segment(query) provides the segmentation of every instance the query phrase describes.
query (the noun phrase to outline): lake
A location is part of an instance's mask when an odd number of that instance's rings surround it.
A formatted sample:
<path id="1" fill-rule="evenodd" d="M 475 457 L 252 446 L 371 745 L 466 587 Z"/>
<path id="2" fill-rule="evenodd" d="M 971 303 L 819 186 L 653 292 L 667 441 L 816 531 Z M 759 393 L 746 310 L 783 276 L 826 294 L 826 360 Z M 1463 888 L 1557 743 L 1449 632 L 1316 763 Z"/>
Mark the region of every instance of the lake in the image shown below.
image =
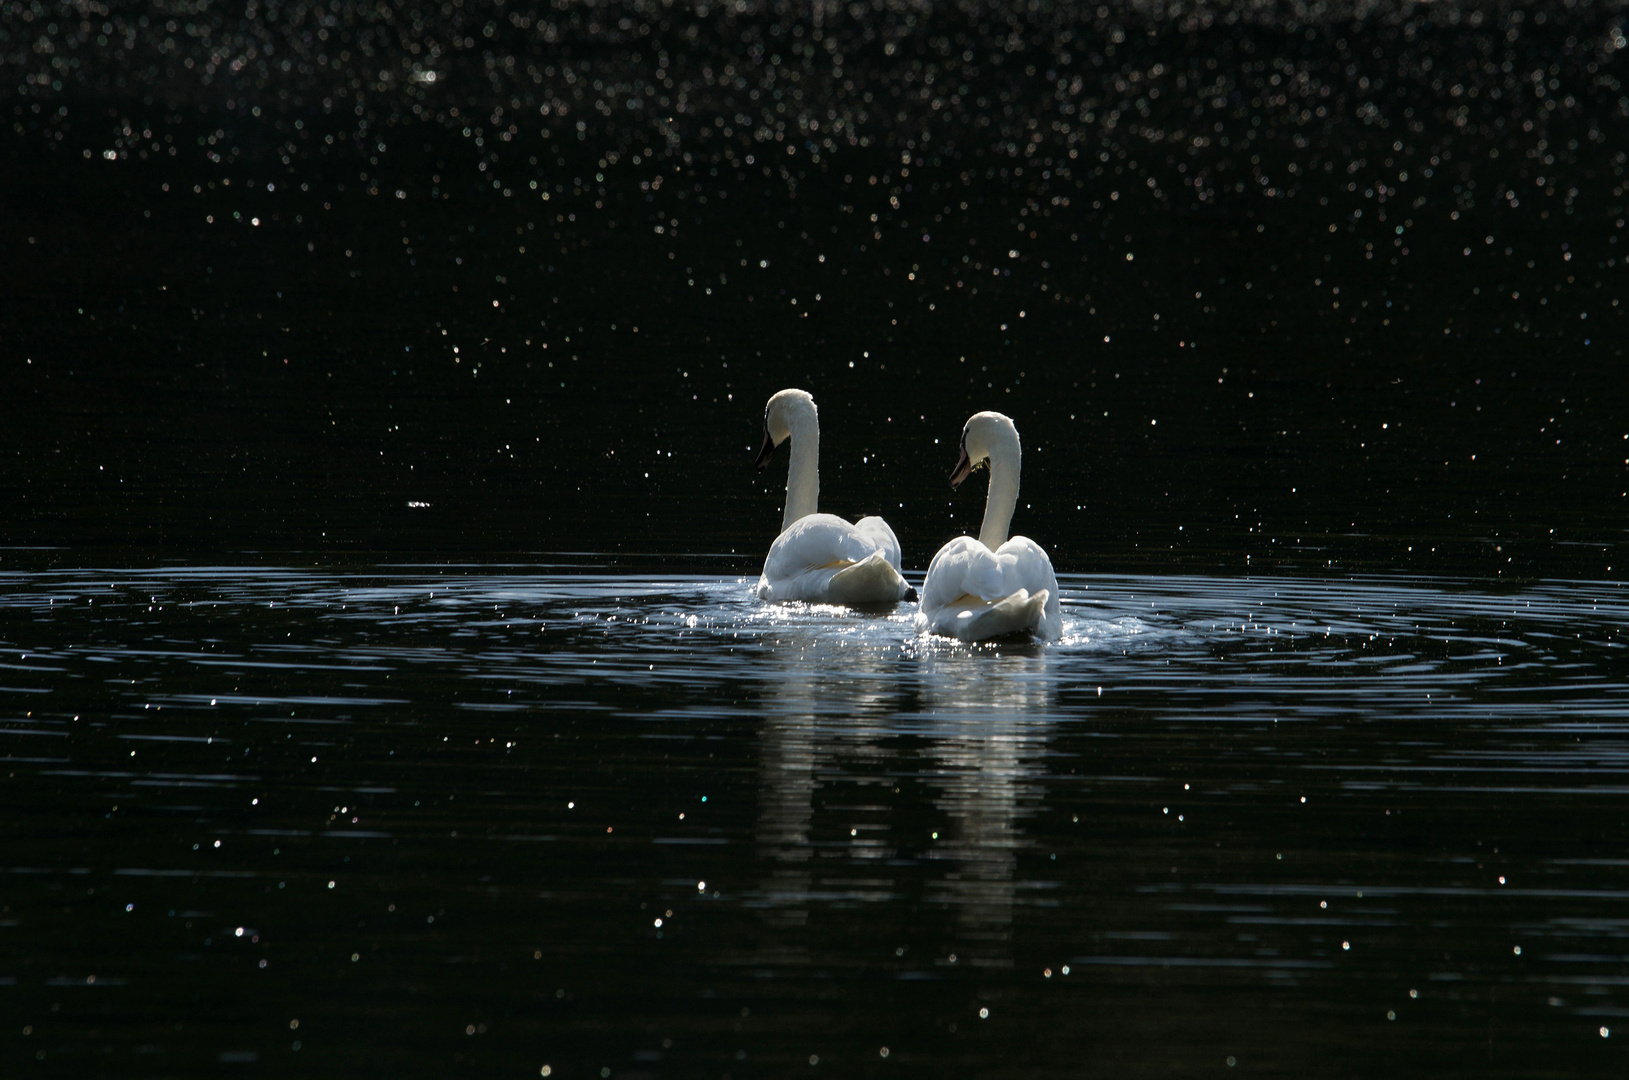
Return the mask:
<path id="1" fill-rule="evenodd" d="M 483 1075 L 778 1075 L 818 1066 L 845 1075 L 1222 1069 L 1291 1075 L 1347 1059 L 1361 1072 L 1607 1071 L 1629 1003 L 1621 974 L 1629 864 L 1624 854 L 1627 599 L 1618 583 L 1541 583 L 1505 589 L 1446 579 L 1065 575 L 1066 634 L 1058 644 L 962 646 L 914 636 L 906 605 L 893 615 L 761 605 L 742 576 L 615 570 L 581 559 L 547 566 L 393 565 L 341 573 L 274 565 L 14 572 L 0 576 L 6 653 L 7 981 L 29 1048 L 64 1070 L 188 1074 L 234 1060 L 307 1075 L 466 1068 Z"/>

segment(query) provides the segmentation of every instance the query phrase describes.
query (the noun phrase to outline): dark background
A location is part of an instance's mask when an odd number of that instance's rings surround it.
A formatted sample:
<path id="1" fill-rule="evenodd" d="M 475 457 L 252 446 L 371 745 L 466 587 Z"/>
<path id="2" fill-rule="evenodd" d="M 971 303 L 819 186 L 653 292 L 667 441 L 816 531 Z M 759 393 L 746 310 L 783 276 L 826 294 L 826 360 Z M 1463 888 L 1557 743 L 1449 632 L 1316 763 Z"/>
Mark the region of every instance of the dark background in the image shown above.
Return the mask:
<path id="1" fill-rule="evenodd" d="M 823 510 L 887 513 L 917 570 L 940 542 L 978 520 L 981 493 L 948 491 L 951 449 L 967 414 L 994 407 L 1016 418 L 1028 452 L 1016 529 L 1048 545 L 1060 570 L 1286 567 L 1465 575 L 1618 577 L 1628 483 L 1621 295 L 1625 112 L 1620 6 L 1186 7 L 1154 18 L 1122 6 L 871 5 L 589 8 L 129 5 L 104 10 L 7 3 L 0 29 L 0 542 L 147 558 L 299 551 L 335 559 L 407 552 L 486 559 L 543 551 L 735 555 L 750 572 L 776 530 L 784 465 L 751 473 L 764 399 L 786 385 L 810 389 L 823 409 Z"/>
<path id="2" fill-rule="evenodd" d="M 234 1063 L 324 1075 L 558 1066 L 557 1075 L 808 1075 L 816 1051 L 828 1073 L 1078 1075 L 1084 1060 L 1133 1071 L 1370 1075 L 1605 1074 L 1622 1054 L 1623 624 L 1616 598 L 1629 493 L 1624 320 L 1625 5 L 1403 4 L 668 4 L 0 3 L 0 509 L 9 881 L 0 902 L 15 1051 L 44 1075 L 192 1074 Z M 1086 642 L 1049 650 L 940 651 L 897 623 L 761 609 L 721 575 L 754 574 L 779 522 L 784 463 L 752 473 L 765 398 L 795 384 L 821 402 L 825 509 L 887 513 L 913 570 L 980 515 L 982 493 L 945 484 L 965 417 L 995 407 L 1016 418 L 1028 453 L 1016 528 L 1048 547 L 1065 578 Z M 847 849 L 862 829 L 891 840 L 897 893 L 874 904 L 876 863 Z M 776 874 L 818 854 L 829 869 L 787 886 Z"/>

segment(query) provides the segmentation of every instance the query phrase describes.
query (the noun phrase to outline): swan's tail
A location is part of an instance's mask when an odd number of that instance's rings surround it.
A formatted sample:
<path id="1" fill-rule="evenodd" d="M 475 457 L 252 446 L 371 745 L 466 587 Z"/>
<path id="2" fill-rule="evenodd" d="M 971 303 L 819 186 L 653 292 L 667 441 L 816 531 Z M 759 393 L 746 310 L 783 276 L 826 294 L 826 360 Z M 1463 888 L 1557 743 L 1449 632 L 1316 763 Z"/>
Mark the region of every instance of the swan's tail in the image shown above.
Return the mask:
<path id="1" fill-rule="evenodd" d="M 906 595 L 908 586 L 900 574 L 881 551 L 876 551 L 850 566 L 841 569 L 831 577 L 828 588 L 829 602 L 853 606 L 896 603 Z"/>
<path id="2" fill-rule="evenodd" d="M 1021 589 L 1016 592 L 986 607 L 963 609 L 955 613 L 952 626 L 941 627 L 963 641 L 977 641 L 1017 635 L 1034 635 L 1040 633 L 1050 590 L 1042 589 L 1032 593 Z"/>

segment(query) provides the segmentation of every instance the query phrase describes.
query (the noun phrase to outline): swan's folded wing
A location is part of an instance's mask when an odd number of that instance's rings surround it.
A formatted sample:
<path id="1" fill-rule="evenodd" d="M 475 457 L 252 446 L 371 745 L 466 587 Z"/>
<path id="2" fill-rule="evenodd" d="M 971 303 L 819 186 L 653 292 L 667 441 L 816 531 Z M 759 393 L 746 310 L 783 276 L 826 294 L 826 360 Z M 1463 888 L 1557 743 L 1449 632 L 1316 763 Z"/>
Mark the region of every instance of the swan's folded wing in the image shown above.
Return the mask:
<path id="1" fill-rule="evenodd" d="M 1046 588 L 1055 597 L 1058 592 L 1057 579 L 1049 557 L 1041 547 L 1027 537 L 1015 536 L 1006 541 L 995 553 L 1001 565 L 1004 589 L 1007 594 L 1023 589 L 1033 593 Z"/>
<path id="2" fill-rule="evenodd" d="M 855 525 L 832 515 L 806 515 L 782 533 L 772 545 L 756 592 L 761 599 L 777 602 L 797 601 L 859 605 L 893 603 L 905 596 L 908 587 L 896 568 L 875 542 L 875 534 L 862 534 Z"/>
<path id="3" fill-rule="evenodd" d="M 1002 568 L 994 553 L 978 540 L 965 536 L 954 539 L 942 547 L 931 563 L 923 587 L 921 602 L 924 609 L 933 610 L 956 604 L 965 595 L 991 602 L 999 600 L 1011 591 L 1005 589 Z"/>
<path id="4" fill-rule="evenodd" d="M 857 533 L 873 545 L 875 550 L 882 551 L 887 561 L 898 571 L 902 566 L 902 554 L 900 545 L 894 532 L 884 519 L 878 516 L 867 516 L 858 520 L 854 527 Z"/>
<path id="5" fill-rule="evenodd" d="M 834 515 L 814 514 L 801 518 L 777 537 L 772 545 L 764 566 L 764 576 L 773 580 L 794 577 L 809 570 L 833 566 L 839 567 L 861 561 L 875 550 L 874 542 L 858 532 L 855 526 Z"/>
<path id="6" fill-rule="evenodd" d="M 1044 589 L 1049 594 L 1045 606 L 1045 616 L 1039 630 L 1043 637 L 1052 638 L 1059 636 L 1062 628 L 1060 592 L 1051 560 L 1043 548 L 1027 537 L 1017 536 L 1011 538 L 1000 547 L 996 554 L 1001 563 L 1004 586 L 1010 594 L 1022 588 L 1032 595 Z"/>

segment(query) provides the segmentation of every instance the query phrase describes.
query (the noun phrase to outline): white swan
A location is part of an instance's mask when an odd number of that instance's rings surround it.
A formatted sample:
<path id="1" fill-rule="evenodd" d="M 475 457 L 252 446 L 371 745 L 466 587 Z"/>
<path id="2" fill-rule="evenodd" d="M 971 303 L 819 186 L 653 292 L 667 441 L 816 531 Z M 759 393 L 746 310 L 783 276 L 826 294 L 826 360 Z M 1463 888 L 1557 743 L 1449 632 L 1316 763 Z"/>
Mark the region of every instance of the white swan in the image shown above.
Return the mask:
<path id="1" fill-rule="evenodd" d="M 770 548 L 756 592 L 760 599 L 777 602 L 800 601 L 855 605 L 892 604 L 915 595 L 901 575 L 901 550 L 894 532 L 881 517 L 866 517 L 853 524 L 835 515 L 817 513 L 819 436 L 817 413 L 813 398 L 805 391 L 787 388 L 771 397 L 765 407 L 765 440 L 755 464 L 762 471 L 781 442 L 792 439 L 782 531 Z"/>
<path id="2" fill-rule="evenodd" d="M 990 477 L 985 514 L 978 540 L 964 535 L 943 545 L 930 564 L 921 593 L 921 604 L 915 620 L 917 630 L 973 641 L 1022 633 L 1050 641 L 1061 636 L 1062 624 L 1057 579 L 1047 553 L 1030 538 L 1007 536 L 1018 495 L 1021 453 L 1018 433 L 1012 419 L 994 411 L 974 414 L 964 427 L 960 456 L 950 479 L 953 488 L 959 486 L 976 466 L 988 460 Z"/>

